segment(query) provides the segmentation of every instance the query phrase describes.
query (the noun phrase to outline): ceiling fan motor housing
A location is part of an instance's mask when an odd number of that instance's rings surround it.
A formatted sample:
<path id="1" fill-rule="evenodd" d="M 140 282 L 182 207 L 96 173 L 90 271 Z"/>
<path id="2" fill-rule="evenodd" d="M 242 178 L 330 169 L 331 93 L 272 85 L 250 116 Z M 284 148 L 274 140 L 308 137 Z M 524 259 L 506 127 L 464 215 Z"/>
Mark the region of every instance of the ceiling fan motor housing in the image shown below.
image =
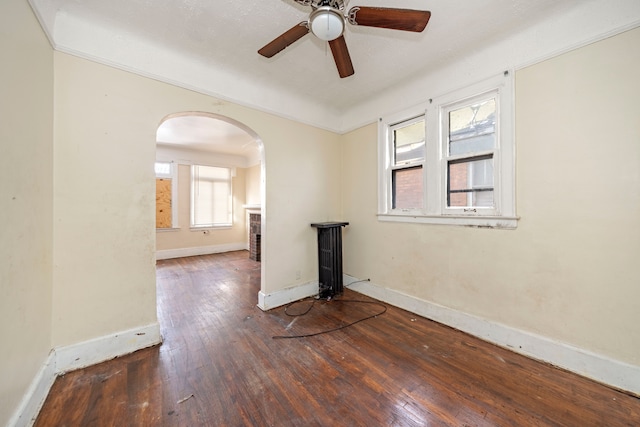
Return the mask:
<path id="1" fill-rule="evenodd" d="M 319 38 L 328 41 L 334 40 L 343 35 L 345 27 L 345 19 L 340 10 L 334 8 L 330 6 L 322 6 L 317 8 L 310 14 L 309 21 L 309 29 Z"/>

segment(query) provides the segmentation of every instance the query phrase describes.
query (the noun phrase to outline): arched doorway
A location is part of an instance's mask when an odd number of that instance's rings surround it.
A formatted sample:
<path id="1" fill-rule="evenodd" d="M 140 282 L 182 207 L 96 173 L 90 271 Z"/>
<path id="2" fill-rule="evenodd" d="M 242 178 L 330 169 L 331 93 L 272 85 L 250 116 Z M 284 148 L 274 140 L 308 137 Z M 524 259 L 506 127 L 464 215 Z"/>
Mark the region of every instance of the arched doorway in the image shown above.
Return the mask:
<path id="1" fill-rule="evenodd" d="M 156 260 L 246 249 L 258 248 L 258 258 L 261 262 L 261 289 L 264 289 L 265 265 L 261 252 L 261 242 L 265 237 L 264 213 L 265 209 L 265 167 L 263 142 L 254 131 L 242 123 L 225 116 L 204 112 L 180 112 L 166 116 L 158 126 L 156 137 L 156 181 L 157 185 L 156 234 Z M 259 217 L 259 239 L 252 238 L 250 220 Z"/>

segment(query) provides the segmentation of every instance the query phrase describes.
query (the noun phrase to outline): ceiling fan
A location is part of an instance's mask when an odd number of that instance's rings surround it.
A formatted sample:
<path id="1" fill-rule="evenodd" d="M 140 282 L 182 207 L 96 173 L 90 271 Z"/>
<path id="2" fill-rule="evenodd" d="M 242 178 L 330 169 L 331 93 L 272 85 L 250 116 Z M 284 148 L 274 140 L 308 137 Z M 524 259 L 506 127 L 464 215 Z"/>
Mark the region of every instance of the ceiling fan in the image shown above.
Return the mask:
<path id="1" fill-rule="evenodd" d="M 344 12 L 345 8 L 344 0 L 293 0 L 302 5 L 310 6 L 312 10 L 307 21 L 301 22 L 285 32 L 263 47 L 257 53 L 269 59 L 310 32 L 320 39 L 328 41 L 341 79 L 354 74 L 354 70 L 344 36 L 346 21 L 353 25 L 366 26 L 417 32 L 423 32 L 430 18 L 431 13 L 426 11 L 407 9 L 355 6 L 350 9 L 345 16 Z"/>

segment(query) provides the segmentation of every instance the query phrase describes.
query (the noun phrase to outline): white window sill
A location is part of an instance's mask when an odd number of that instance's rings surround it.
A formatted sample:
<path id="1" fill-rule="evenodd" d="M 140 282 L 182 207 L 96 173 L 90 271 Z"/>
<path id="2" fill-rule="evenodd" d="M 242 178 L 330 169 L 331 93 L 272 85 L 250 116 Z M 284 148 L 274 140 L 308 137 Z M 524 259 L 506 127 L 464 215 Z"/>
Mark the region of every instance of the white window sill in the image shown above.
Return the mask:
<path id="1" fill-rule="evenodd" d="M 378 220 L 388 222 L 422 223 L 429 224 L 452 225 L 485 228 L 512 229 L 517 228 L 518 217 L 479 216 L 430 215 L 400 214 L 378 214 Z"/>
<path id="2" fill-rule="evenodd" d="M 199 232 L 209 230 L 220 230 L 231 229 L 234 227 L 231 225 L 222 225 L 218 226 L 208 226 L 194 227 L 190 227 L 190 231 L 195 232 Z"/>
<path id="3" fill-rule="evenodd" d="M 156 228 L 156 232 L 173 232 L 180 231 L 180 228 L 178 227 L 176 228 Z"/>

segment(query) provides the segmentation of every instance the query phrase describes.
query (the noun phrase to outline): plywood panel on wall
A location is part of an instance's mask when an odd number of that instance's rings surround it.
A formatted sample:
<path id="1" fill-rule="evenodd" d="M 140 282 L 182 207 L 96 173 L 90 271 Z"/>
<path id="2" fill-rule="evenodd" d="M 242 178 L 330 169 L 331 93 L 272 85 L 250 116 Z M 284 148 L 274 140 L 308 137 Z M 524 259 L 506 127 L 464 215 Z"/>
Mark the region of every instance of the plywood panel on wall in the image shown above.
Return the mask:
<path id="1" fill-rule="evenodd" d="M 156 178 L 156 228 L 172 228 L 172 208 L 171 204 L 172 196 L 172 180 L 164 178 Z"/>

